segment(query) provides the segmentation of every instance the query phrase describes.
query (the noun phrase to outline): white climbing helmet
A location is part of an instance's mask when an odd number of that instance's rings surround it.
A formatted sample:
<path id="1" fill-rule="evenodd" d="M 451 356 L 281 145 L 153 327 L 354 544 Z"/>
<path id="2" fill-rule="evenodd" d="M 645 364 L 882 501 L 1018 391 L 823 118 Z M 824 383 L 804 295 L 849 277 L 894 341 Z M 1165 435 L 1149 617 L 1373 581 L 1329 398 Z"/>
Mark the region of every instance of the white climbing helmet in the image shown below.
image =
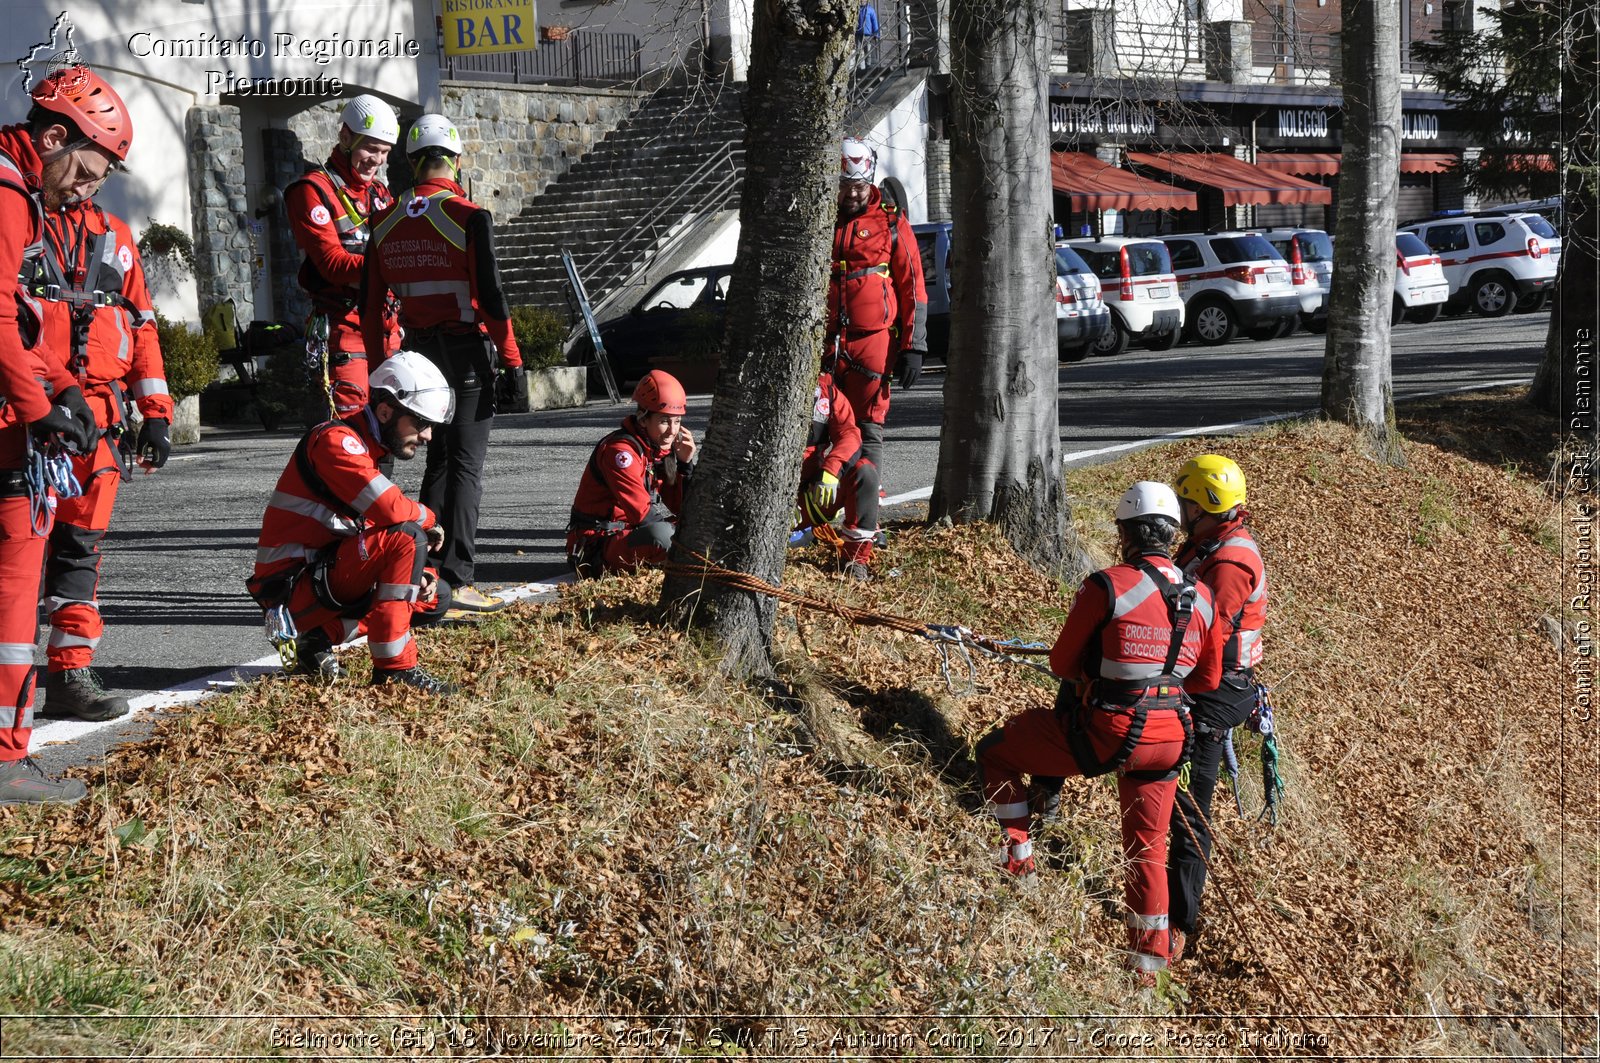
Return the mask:
<path id="1" fill-rule="evenodd" d="M 874 181 L 876 156 L 875 151 L 864 142 L 854 137 L 848 137 L 843 140 L 842 146 L 840 180 L 858 180 L 870 182 Z"/>
<path id="2" fill-rule="evenodd" d="M 1147 517 L 1164 517 L 1176 525 L 1181 523 L 1181 514 L 1176 494 L 1167 484 L 1151 481 L 1141 481 L 1133 484 L 1118 503 L 1114 514 L 1118 521 Z"/>
<path id="3" fill-rule="evenodd" d="M 413 351 L 399 351 L 385 360 L 369 375 L 369 388 L 375 399 L 380 391 L 385 392 L 399 405 L 420 419 L 435 425 L 448 423 L 453 417 L 455 402 L 454 394 L 442 372 L 423 354 Z"/>
<path id="4" fill-rule="evenodd" d="M 415 155 L 432 148 L 457 156 L 462 152 L 461 140 L 457 129 L 445 116 L 435 113 L 423 114 L 413 125 L 407 137 L 406 151 L 408 155 Z"/>
<path id="5" fill-rule="evenodd" d="M 364 94 L 351 99 L 344 107 L 341 118 L 343 126 L 356 135 L 391 145 L 395 144 L 399 137 L 399 124 L 397 115 L 389 105 L 377 97 L 369 94 Z"/>

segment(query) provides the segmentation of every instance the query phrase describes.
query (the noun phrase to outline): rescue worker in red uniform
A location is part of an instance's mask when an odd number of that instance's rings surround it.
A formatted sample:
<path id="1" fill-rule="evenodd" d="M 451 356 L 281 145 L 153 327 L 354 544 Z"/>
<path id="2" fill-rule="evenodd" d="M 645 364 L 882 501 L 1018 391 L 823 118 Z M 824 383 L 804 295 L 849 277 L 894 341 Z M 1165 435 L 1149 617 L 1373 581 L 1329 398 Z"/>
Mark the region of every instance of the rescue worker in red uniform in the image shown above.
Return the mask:
<path id="1" fill-rule="evenodd" d="M 33 105 L 26 123 L 0 128 L 0 285 L 12 290 L 0 292 L 0 803 L 73 803 L 87 794 L 79 780 L 50 780 L 28 755 L 32 730 L 35 675 L 33 660 L 41 577 L 56 501 L 51 485 L 37 476 L 44 454 L 59 458 L 64 447 L 88 455 L 99 438 L 95 418 L 76 383 L 59 358 L 45 351 L 41 338 L 44 309 L 18 279 L 32 276 L 44 248 L 44 208 L 57 209 L 89 198 L 125 157 L 132 139 L 127 107 L 108 83 L 85 67 L 70 67 L 45 78 L 31 93 Z M 54 473 L 70 476 L 70 467 L 58 459 Z"/>
<path id="2" fill-rule="evenodd" d="M 686 411 L 686 393 L 678 380 L 662 370 L 650 370 L 637 385 L 633 397 L 638 409 L 596 446 L 584 470 L 573 502 L 566 539 L 569 563 L 580 578 L 596 578 L 605 572 L 630 573 L 642 564 L 658 563 L 666 558 L 682 509 L 686 488 L 693 471 L 697 445 L 692 432 L 681 423 Z"/>
<path id="3" fill-rule="evenodd" d="M 1027 793 L 1020 782 L 1022 773 L 1040 778 L 1117 773 L 1123 850 L 1129 869 L 1125 890 L 1130 947 L 1129 965 L 1147 985 L 1168 962 L 1167 833 L 1178 775 L 1191 735 L 1183 692 L 1214 688 L 1220 673 L 1221 642 L 1208 589 L 1190 582 L 1168 557 L 1180 520 L 1176 496 L 1167 485 L 1147 481 L 1134 484 L 1115 508 L 1122 562 L 1092 575 L 1083 583 L 1050 655 L 1051 670 L 1063 680 L 1054 709 L 1033 708 L 1016 715 L 978 742 L 977 757 L 986 797 L 1005 834 L 1005 871 L 1022 877 L 1034 873 Z"/>
<path id="4" fill-rule="evenodd" d="M 362 331 L 360 292 L 372 216 L 393 204 L 393 196 L 379 177 L 399 136 L 398 118 L 388 105 L 373 95 L 361 95 L 348 102 L 343 110 L 337 143 L 322 166 L 310 169 L 286 190 L 284 199 L 292 235 L 305 256 L 297 280 L 311 298 L 313 309 L 307 333 L 313 343 L 324 342 L 332 408 L 336 417 L 345 417 L 367 405 L 367 378 L 378 359 L 369 362 Z M 399 323 L 386 300 L 380 319 L 384 339 L 382 357 L 400 348 Z"/>
<path id="5" fill-rule="evenodd" d="M 37 715 L 53 719 L 108 720 L 125 715 L 129 706 L 125 697 L 107 692 L 90 665 L 104 629 L 97 595 L 101 550 L 121 480 L 131 477 L 134 462 L 149 471 L 162 467 L 170 454 L 169 428 L 175 406 L 167 388 L 152 305 L 136 243 L 128 225 L 87 199 L 46 210 L 44 250 L 28 286 L 44 310 L 44 345 L 80 385 L 103 433 L 94 454 L 73 460 L 74 476 L 82 486 L 82 497 L 60 499 L 49 544 L 44 581 L 44 612 L 49 621 L 47 699 Z M 126 412 L 134 404 L 142 419 L 135 430 Z"/>
<path id="6" fill-rule="evenodd" d="M 424 569 L 428 548 L 444 535 L 432 510 L 412 500 L 382 473 L 378 463 L 386 457 L 408 460 L 453 413 L 454 396 L 442 373 L 422 354 L 402 350 L 384 361 L 370 376 L 370 405 L 350 417 L 317 425 L 302 438 L 278 482 L 264 515 L 254 572 L 247 584 L 251 596 L 269 613 L 286 604 L 295 624 L 296 672 L 331 681 L 344 675 L 332 648 L 364 631 L 373 663 L 372 685 L 399 683 L 433 694 L 451 694 L 456 688 L 421 669 L 411 628 L 419 601 L 441 614 L 449 600 Z"/>
<path id="7" fill-rule="evenodd" d="M 1254 669 L 1262 662 L 1262 635 L 1267 607 L 1267 578 L 1260 550 L 1248 526 L 1247 489 L 1244 473 L 1232 459 L 1209 453 L 1185 462 L 1175 480 L 1187 538 L 1175 558 L 1188 578 L 1209 589 L 1213 598 L 1222 641 L 1220 682 L 1212 689 L 1196 688 L 1192 712 L 1196 730 L 1189 787 L 1179 795 L 1173 812 L 1170 875 L 1173 957 L 1179 959 L 1196 930 L 1212 839 L 1207 827 L 1225 744 L 1233 728 L 1247 721 L 1258 703 Z"/>
<path id="8" fill-rule="evenodd" d="M 425 114 L 411 127 L 405 147 L 418 183 L 409 197 L 375 216 L 364 277 L 362 324 L 369 360 L 382 358 L 385 340 L 382 313 L 391 288 L 400 301 L 399 317 L 409 349 L 421 352 L 441 369 L 457 397 L 453 420 L 442 426 L 429 445 L 420 500 L 438 513 L 445 530 L 444 552 L 437 557 L 440 574 L 452 590 L 455 607 L 489 613 L 508 604 L 473 587 L 483 467 L 498 393 L 503 404 L 526 394 L 524 373 L 495 257 L 491 213 L 468 200 L 457 180 L 462 147 L 457 129 L 440 114 Z M 501 369 L 497 386 L 494 369 L 497 356 Z"/>
<path id="9" fill-rule="evenodd" d="M 861 451 L 861 436 L 849 403 L 827 372 L 821 373 L 815 390 L 813 411 L 802 465 L 796 527 L 797 531 L 831 523 L 842 507 L 845 517 L 842 532 L 843 547 L 840 560 L 845 574 L 860 581 L 869 580 L 874 539 L 877 531 L 879 500 L 877 470 Z"/>
<path id="10" fill-rule="evenodd" d="M 867 145 L 853 138 L 844 139 L 828 305 L 827 349 L 833 352 L 832 376 L 849 400 L 862 438 L 862 450 L 882 476 L 884 424 L 890 404 L 891 379 L 898 368 L 900 388 L 910 388 L 918 380 L 927 346 L 926 330 L 927 302 L 918 247 L 909 222 L 892 203 L 885 202 L 874 183 L 875 155 Z"/>

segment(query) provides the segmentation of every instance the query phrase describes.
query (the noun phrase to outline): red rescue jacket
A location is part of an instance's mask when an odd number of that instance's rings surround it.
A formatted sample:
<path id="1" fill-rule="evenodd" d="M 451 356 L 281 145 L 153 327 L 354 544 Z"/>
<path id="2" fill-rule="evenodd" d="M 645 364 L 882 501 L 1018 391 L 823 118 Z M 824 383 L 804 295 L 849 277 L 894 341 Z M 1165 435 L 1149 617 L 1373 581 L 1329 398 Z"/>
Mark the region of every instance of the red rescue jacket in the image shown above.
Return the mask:
<path id="1" fill-rule="evenodd" d="M 420 182 L 409 199 L 379 212 L 372 222 L 372 243 L 368 250 L 364 286 L 365 312 L 362 320 L 369 360 L 381 356 L 381 330 L 372 315 L 381 311 L 386 290 L 392 290 L 400 301 L 399 322 L 406 330 L 433 329 L 468 335 L 486 333 L 493 341 L 505 368 L 522 365 L 492 255 L 492 248 L 479 245 L 490 231 L 488 212 L 470 201 L 456 182 L 439 177 Z"/>
<path id="2" fill-rule="evenodd" d="M 1259 665 L 1263 657 L 1262 635 L 1267 607 L 1267 577 L 1258 545 L 1247 525 L 1248 513 L 1242 510 L 1236 518 L 1215 528 L 1205 540 L 1185 542 L 1175 559 L 1188 576 L 1211 589 L 1220 621 L 1225 630 L 1221 665 L 1225 673 L 1239 672 Z"/>
<path id="3" fill-rule="evenodd" d="M 820 375 L 814 394 L 814 405 L 802 467 L 802 481 L 816 479 L 824 470 L 838 477 L 856 461 L 860 453 L 861 437 L 850 403 L 834 383 L 832 375 L 825 372 Z"/>
<path id="4" fill-rule="evenodd" d="M 331 421 L 315 426 L 303 437 L 277 483 L 263 517 L 255 566 L 248 585 L 254 595 L 275 578 L 292 574 L 311 561 L 321 549 L 367 530 L 411 522 L 426 530 L 436 523 L 432 510 L 409 498 L 379 470 L 377 462 L 386 454 L 377 420 L 369 408 L 341 421 Z"/>
<path id="5" fill-rule="evenodd" d="M 891 356 L 903 350 L 925 352 L 927 348 L 926 328 L 927 302 L 918 247 L 911 226 L 892 204 L 883 203 L 880 191 L 873 188 L 866 208 L 854 217 L 838 219 L 834 232 L 832 269 L 828 294 L 828 334 L 831 339 L 843 328 L 847 334 L 895 329 L 896 340 L 891 346 Z"/>
<path id="6" fill-rule="evenodd" d="M 569 527 L 569 542 L 579 536 L 616 532 L 640 525 L 654 506 L 664 505 L 675 517 L 681 515 L 684 494 L 692 466 L 680 467 L 675 478 L 667 479 L 667 460 L 672 454 L 672 445 L 656 448 L 646 438 L 633 414 L 623 420 L 620 428 L 604 437 L 594 450 L 584 470 L 572 506 Z"/>
<path id="7" fill-rule="evenodd" d="M 315 311 L 329 318 L 329 349 L 353 354 L 363 352 L 360 289 L 373 216 L 393 204 L 394 199 L 386 185 L 378 181 L 364 182 L 350 167 L 348 158 L 335 149 L 322 167 L 312 168 L 285 190 L 285 205 L 292 235 L 305 256 L 298 274 L 299 285 L 310 295 Z M 399 348 L 398 323 L 387 306 L 382 324 L 389 337 L 385 344 L 386 352 Z"/>
<path id="8" fill-rule="evenodd" d="M 48 357 L 40 341 L 42 309 L 23 289 L 17 280 L 42 251 L 43 217 L 38 195 L 42 164 L 25 126 L 0 127 L 0 470 L 22 469 L 26 461 L 26 424 L 49 413 L 53 394 L 76 383 L 56 358 Z"/>
<path id="9" fill-rule="evenodd" d="M 90 201 L 45 214 L 43 252 L 30 285 L 42 309 L 44 345 L 80 385 L 103 429 L 123 419 L 110 385 L 120 382 L 143 416 L 172 420 L 174 405 L 166 382 L 153 309 L 136 243 L 127 224 Z"/>

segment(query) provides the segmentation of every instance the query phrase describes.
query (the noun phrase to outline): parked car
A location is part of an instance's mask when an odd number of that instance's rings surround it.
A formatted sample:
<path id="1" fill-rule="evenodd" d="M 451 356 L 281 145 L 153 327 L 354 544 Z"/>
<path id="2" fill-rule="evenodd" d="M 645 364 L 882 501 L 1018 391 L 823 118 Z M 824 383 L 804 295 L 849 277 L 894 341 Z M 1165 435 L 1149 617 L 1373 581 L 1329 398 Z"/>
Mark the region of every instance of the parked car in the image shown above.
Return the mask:
<path id="1" fill-rule="evenodd" d="M 1333 245 L 1329 234 L 1323 230 L 1286 228 L 1245 230 L 1264 237 L 1289 265 L 1290 278 L 1301 301 L 1300 323 L 1308 332 L 1321 333 L 1326 331 L 1327 296 L 1330 290 L 1333 268 Z"/>
<path id="2" fill-rule="evenodd" d="M 732 269 L 731 263 L 676 271 L 651 288 L 626 314 L 599 322 L 599 331 L 618 386 L 626 391 L 651 368 L 652 357 L 697 357 L 720 345 L 726 318 L 726 297 Z M 588 343 L 585 339 L 573 353 L 574 358 L 587 359 Z"/>
<path id="3" fill-rule="evenodd" d="M 1484 317 L 1499 317 L 1512 311 L 1531 312 L 1539 309 L 1555 282 L 1562 243 L 1555 229 L 1541 215 L 1529 212 L 1482 212 L 1432 219 L 1403 226 L 1403 230 L 1419 237 L 1439 258 L 1451 289 L 1445 312 L 1472 311 Z"/>
<path id="4" fill-rule="evenodd" d="M 920 255 L 927 298 L 927 322 L 928 360 L 937 359 L 942 362 L 947 360 L 950 321 L 949 315 L 950 265 L 949 257 L 952 223 L 937 222 L 912 225 Z"/>
<path id="5" fill-rule="evenodd" d="M 1103 300 L 1112 313 L 1111 327 L 1090 345 L 1092 354 L 1113 355 L 1122 353 L 1135 338 L 1153 350 L 1167 350 L 1176 344 L 1183 328 L 1185 311 L 1167 249 L 1158 239 L 1106 236 L 1098 239 L 1080 238 L 1063 242 L 1081 257 L 1102 283 Z"/>
<path id="6" fill-rule="evenodd" d="M 1439 258 L 1414 234 L 1402 231 L 1396 234 L 1396 264 L 1392 319 L 1393 325 L 1405 320 L 1421 324 L 1431 323 L 1437 318 L 1449 294 L 1449 285 Z"/>
<path id="7" fill-rule="evenodd" d="M 1287 263 L 1266 239 L 1256 234 L 1232 231 L 1209 234 L 1180 234 L 1161 237 L 1171 255 L 1173 268 L 1186 309 L 1189 337 L 1209 346 L 1227 344 L 1243 330 L 1259 341 L 1290 332 L 1303 308 Z"/>
<path id="8" fill-rule="evenodd" d="M 1056 289 L 1055 294 L 1058 356 L 1065 360 L 1074 360 L 1085 356 L 1091 346 L 1112 329 L 1111 312 L 1104 302 L 1101 282 L 1083 258 L 1069 246 L 1058 243 L 1056 247 Z"/>

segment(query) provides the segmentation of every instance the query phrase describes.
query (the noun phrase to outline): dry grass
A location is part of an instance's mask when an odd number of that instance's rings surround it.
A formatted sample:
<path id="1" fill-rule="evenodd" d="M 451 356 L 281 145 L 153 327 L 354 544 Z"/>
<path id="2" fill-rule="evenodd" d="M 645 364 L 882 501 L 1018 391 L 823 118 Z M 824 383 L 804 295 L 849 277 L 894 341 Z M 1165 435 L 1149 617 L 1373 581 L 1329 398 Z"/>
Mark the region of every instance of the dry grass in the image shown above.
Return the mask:
<path id="1" fill-rule="evenodd" d="M 23 1053 L 257 1052 L 307 1048 L 292 1035 L 378 1037 L 384 1053 L 431 1044 L 436 1055 L 511 1048 L 563 1056 L 782 1054 L 807 1048 L 839 1055 L 1105 1055 L 1191 1056 L 1208 1047 L 1247 1056 L 1304 1053 L 1260 1035 L 1300 1032 L 1292 1012 L 1387 1016 L 1308 1021 L 1341 1054 L 1545 1054 L 1593 1033 L 1593 1023 L 1514 1017 L 1594 1011 L 1594 829 L 1594 733 L 1559 719 L 1561 660 L 1539 621 L 1563 605 L 1542 469 L 1411 443 L 1408 469 L 1378 469 L 1355 458 L 1343 431 L 1313 424 L 1219 443 L 1246 466 L 1274 585 L 1268 652 L 1287 752 L 1285 825 L 1270 833 L 1217 802 L 1224 858 L 1197 956 L 1156 994 L 1136 992 L 1118 969 L 1120 877 L 1114 794 L 1106 782 L 1068 785 L 1063 820 L 1040 837 L 1045 869 L 1034 889 L 1014 889 L 989 870 L 994 833 L 973 788 L 969 743 L 1011 712 L 1052 693 L 1034 672 L 979 661 L 972 696 L 954 698 L 926 641 L 782 611 L 775 642 L 793 699 L 773 701 L 719 677 L 705 645 L 654 624 L 655 576 L 580 587 L 555 607 L 524 607 L 426 640 L 425 657 L 470 686 L 453 707 L 354 686 L 322 692 L 292 681 L 263 684 L 167 722 L 151 741 L 115 752 L 95 775 L 88 808 L 0 813 L 0 880 L 9 895 L 0 954 L 0 1011 L 118 1016 L 98 1021 L 8 1019 L 5 1049 Z M 1018 562 L 991 529 L 898 529 L 884 562 L 902 574 L 865 588 L 833 582 L 806 554 L 785 577 L 793 586 L 999 637 L 1054 638 L 1068 595 Z M 1111 500 L 1131 479 L 1163 477 L 1207 442 L 1191 441 L 1069 476 L 1079 531 L 1104 560 Z M 1506 413 L 1477 399 L 1447 414 L 1468 440 Z M 1252 739 L 1241 742 L 1248 812 L 1260 802 Z M 164 1019 L 173 1015 L 327 1015 L 317 1021 Z M 1019 1024 L 989 1014 L 1059 1016 Z"/>

